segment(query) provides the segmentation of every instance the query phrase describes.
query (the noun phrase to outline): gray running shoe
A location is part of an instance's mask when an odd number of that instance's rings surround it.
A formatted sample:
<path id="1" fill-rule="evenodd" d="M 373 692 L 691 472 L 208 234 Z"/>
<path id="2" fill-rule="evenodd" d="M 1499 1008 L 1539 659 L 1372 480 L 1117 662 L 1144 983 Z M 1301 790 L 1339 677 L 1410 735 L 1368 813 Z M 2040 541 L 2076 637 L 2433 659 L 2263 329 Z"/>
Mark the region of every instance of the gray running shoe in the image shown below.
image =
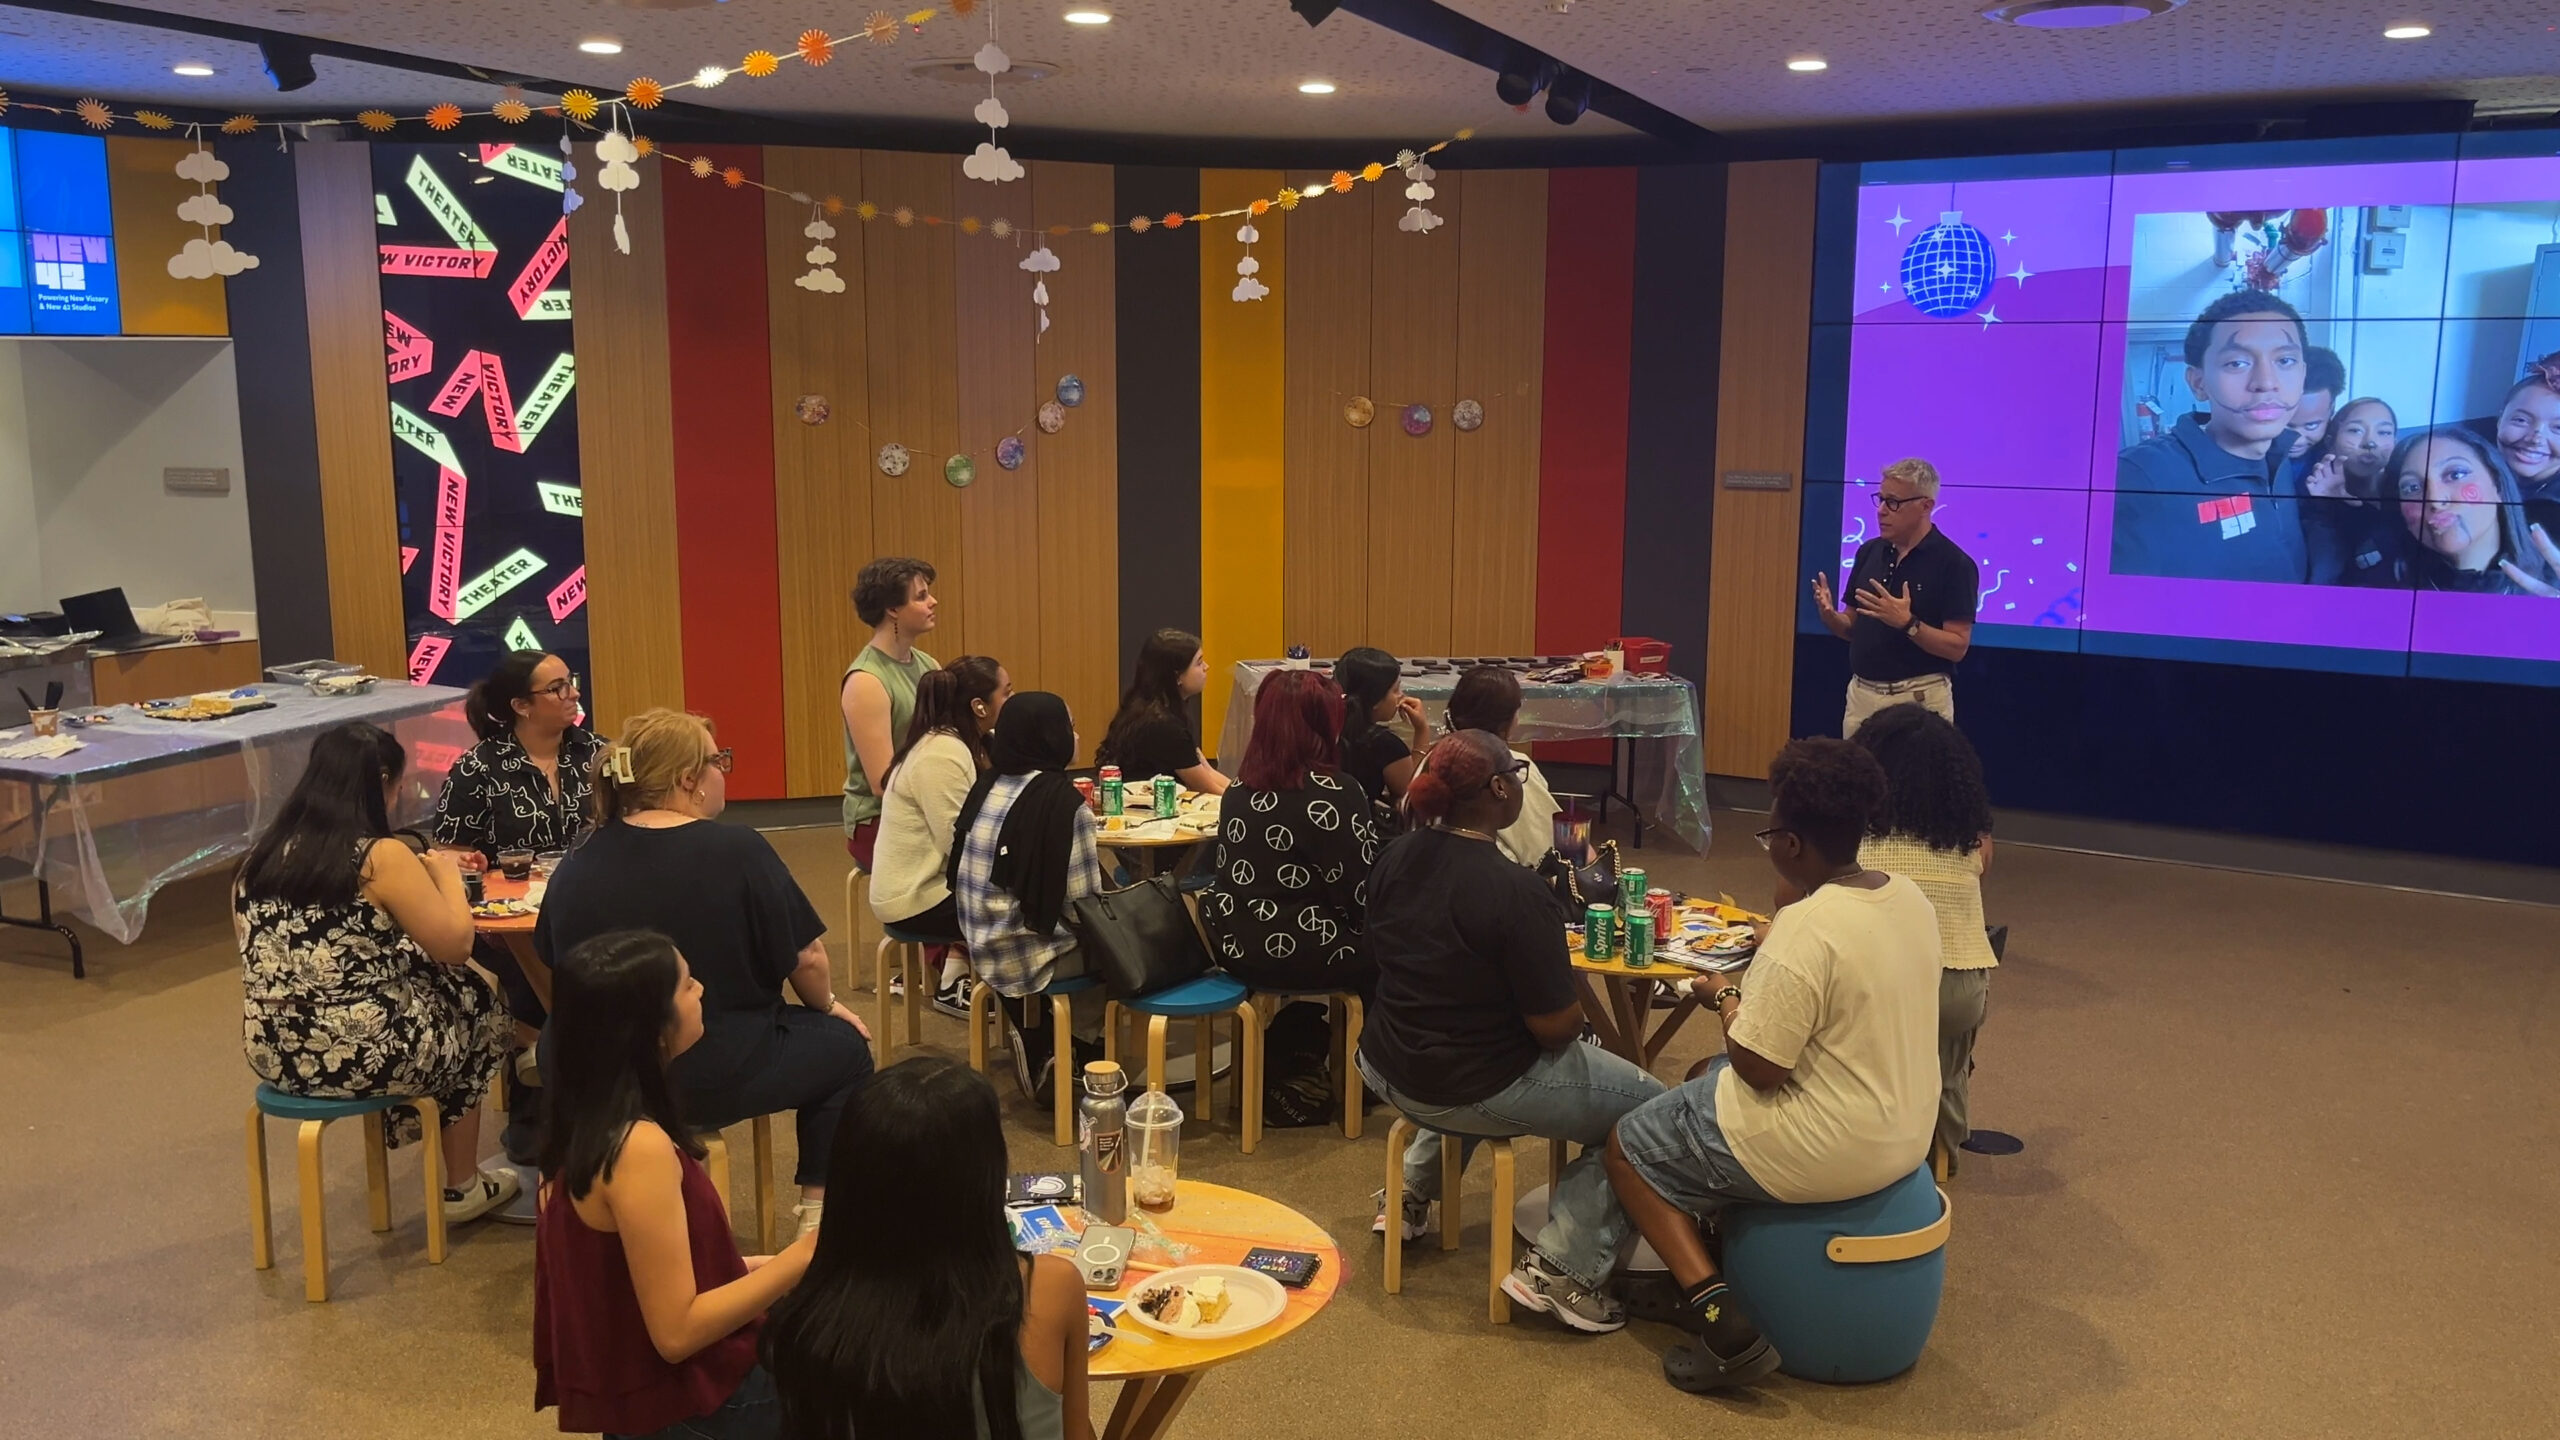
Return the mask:
<path id="1" fill-rule="evenodd" d="M 1609 1333 L 1623 1328 L 1626 1323 L 1625 1309 L 1612 1297 L 1583 1287 L 1581 1283 L 1553 1268 L 1542 1255 L 1532 1249 L 1502 1282 L 1501 1289 L 1517 1304 L 1552 1315 L 1571 1328 L 1588 1333 Z"/>

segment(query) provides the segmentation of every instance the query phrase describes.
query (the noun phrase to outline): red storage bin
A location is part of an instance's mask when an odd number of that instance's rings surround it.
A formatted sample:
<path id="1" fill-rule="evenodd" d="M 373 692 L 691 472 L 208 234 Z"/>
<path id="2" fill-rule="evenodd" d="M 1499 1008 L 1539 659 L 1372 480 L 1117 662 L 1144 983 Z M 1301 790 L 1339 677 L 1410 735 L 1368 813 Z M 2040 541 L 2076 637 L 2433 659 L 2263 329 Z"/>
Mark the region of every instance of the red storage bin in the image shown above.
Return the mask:
<path id="1" fill-rule="evenodd" d="M 1648 637 L 1618 637 L 1610 643 L 1610 647 L 1623 650 L 1626 673 L 1633 674 L 1659 675 L 1667 673 L 1667 665 L 1671 647 L 1669 643 Z"/>

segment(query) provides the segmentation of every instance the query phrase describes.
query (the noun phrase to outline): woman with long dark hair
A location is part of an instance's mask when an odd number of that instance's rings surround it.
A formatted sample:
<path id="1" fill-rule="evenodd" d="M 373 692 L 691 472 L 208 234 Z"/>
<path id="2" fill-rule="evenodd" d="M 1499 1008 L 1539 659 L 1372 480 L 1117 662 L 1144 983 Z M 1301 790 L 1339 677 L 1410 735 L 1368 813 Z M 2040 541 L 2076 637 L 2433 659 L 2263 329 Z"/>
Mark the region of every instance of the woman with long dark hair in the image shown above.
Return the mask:
<path id="1" fill-rule="evenodd" d="M 2560 544 L 2528 523 L 2524 498 L 2499 446 L 2462 425 L 2443 425 L 2405 437 L 2394 452 L 2387 472 L 2405 545 L 2397 574 L 2375 581 L 2438 591 L 2560 597 Z"/>
<path id="2" fill-rule="evenodd" d="M 758 1317 L 799 1280 L 816 1248 L 816 1229 L 807 1229 L 779 1255 L 749 1261 L 737 1249 L 729 1218 L 701 1161 L 705 1149 L 683 1120 L 667 1067 L 704 1035 L 704 991 L 671 940 L 656 932 L 627 930 L 591 936 L 560 958 L 548 1044 L 541 1168 L 546 1177 L 536 1236 L 535 1319 L 536 1409 L 557 1405 L 562 1431 L 729 1440 L 776 1435 L 773 1387 L 757 1366 Z"/>
<path id="3" fill-rule="evenodd" d="M 318 1097 L 430 1096 L 439 1103 L 447 1223 L 478 1218 L 518 1194 L 513 1171 L 478 1172 L 480 1107 L 508 1044 L 508 1019 L 486 983 L 469 966 L 474 926 L 459 873 L 450 858 L 394 838 L 387 801 L 406 764 L 398 740 L 373 725 L 357 721 L 323 732 L 314 742 L 303 774 L 243 863 L 233 896 L 244 965 L 244 1045 L 258 1077 L 286 1093 Z M 390 1144 L 422 1139 L 414 1111 L 390 1111 Z"/>
<path id="4" fill-rule="evenodd" d="M 1362 946 L 1369 874 L 1378 852 L 1368 798 L 1355 781 L 1340 773 L 1338 742 L 1344 701 L 1334 682 L 1316 671 L 1282 671 L 1266 676 L 1255 697 L 1253 728 L 1236 784 L 1222 798 L 1212 886 L 1201 898 L 1200 915 L 1222 967 L 1257 990 L 1373 992 L 1376 972 Z"/>
<path id="5" fill-rule="evenodd" d="M 2397 417 L 2389 405 L 2376 397 L 2359 397 L 2339 408 L 2303 464 L 2304 527 L 2313 583 L 2363 583 L 2377 565 L 2389 574 L 2389 561 L 2399 550 L 2392 521 L 2384 513 L 2387 467 L 2397 441 Z"/>
<path id="6" fill-rule="evenodd" d="M 1003 708 L 991 744 L 992 769 L 978 778 L 957 815 L 945 879 L 953 894 L 973 973 L 1009 1001 L 1023 1002 L 1059 977 L 1084 974 L 1083 959 L 1064 923 L 1067 903 L 1102 890 L 1094 817 L 1066 772 L 1078 747 L 1076 732 L 1064 699 L 1050 692 L 1017 693 Z M 1015 1026 L 1012 1048 L 1024 1093 L 1044 1105 L 1049 1100 L 1055 1039 L 1046 1025 L 1047 1005 L 1015 1003 L 1004 1007 Z M 1101 996 L 1094 990 L 1071 997 L 1079 1040 L 1076 1059 L 1101 1058 Z"/>
<path id="7" fill-rule="evenodd" d="M 1507 667 L 1472 666 L 1461 674 L 1446 708 L 1445 721 L 1450 731 L 1483 730 L 1510 745 L 1523 697 L 1518 679 Z M 1513 757 L 1526 767 L 1521 773 L 1523 803 L 1519 816 L 1497 836 L 1500 850 L 1514 862 L 1536 869 L 1554 848 L 1553 822 L 1560 809 L 1546 780 L 1532 758 L 1513 745 Z"/>
<path id="8" fill-rule="evenodd" d="M 1206 794 L 1222 794 L 1230 781 L 1204 759 L 1188 707 L 1204 690 L 1209 672 L 1199 636 L 1167 627 L 1154 632 L 1143 645 L 1130 682 L 1098 748 L 1096 763 L 1121 767 L 1124 780 L 1133 783 L 1149 781 L 1159 775 L 1174 775 L 1187 789 Z"/>
<path id="9" fill-rule="evenodd" d="M 1942 956 L 1937 1046 L 1943 1083 L 1935 1137 L 1952 1174 L 1969 1127 L 1969 1082 L 1979 1030 L 1986 1019 L 1988 990 L 1997 959 L 1988 942 L 1980 883 L 1991 864 L 1993 819 L 1980 763 L 1972 745 L 1953 724 L 1918 705 L 1904 704 L 1878 711 L 1851 739 L 1879 762 L 1888 783 L 1885 803 L 1872 818 L 1858 857 L 1866 868 L 1910 879 L 1935 908 Z"/>
<path id="10" fill-rule="evenodd" d="M 504 849 L 565 850 L 584 832 L 602 741 L 578 722 L 582 712 L 578 680 L 560 657 L 537 651 L 515 651 L 470 689 L 463 708 L 479 743 L 453 762 L 429 830 L 435 845 L 492 861 Z M 545 1012 L 538 994 L 504 945 L 491 941 L 479 944 L 474 957 L 502 983 L 511 1012 L 528 1028 L 520 1040 L 542 1025 Z"/>
<path id="11" fill-rule="evenodd" d="M 1086 1362 L 1088 1343 L 1084 1289 L 1075 1267 L 1061 1255 L 1026 1256 L 1015 1251 L 1003 1210 L 1008 1161 L 997 1096 L 981 1077 L 946 1058 L 916 1057 L 884 1070 L 842 1122 L 829 1186 L 835 1205 L 804 1280 L 774 1308 L 763 1337 L 763 1355 L 779 1396 L 782 1432 L 796 1440 L 1091 1440 Z"/>
<path id="12" fill-rule="evenodd" d="M 1420 701 L 1404 693 L 1401 684 L 1402 663 L 1395 656 L 1374 647 L 1354 647 L 1336 660 L 1332 673 L 1346 700 L 1341 747 L 1341 765 L 1379 808 L 1389 833 L 1399 827 L 1397 811 L 1425 752 L 1432 747 L 1432 731 Z M 1399 721 L 1406 727 L 1411 743 L 1387 728 L 1390 721 Z"/>
<path id="13" fill-rule="evenodd" d="M 956 945 L 962 940 L 956 906 L 944 874 L 958 813 L 979 776 L 992 766 L 986 742 L 1012 692 L 1010 676 L 995 659 L 975 655 L 958 658 L 917 682 L 914 716 L 897 749 L 884 791 L 870 884 L 871 907 L 884 924 Z M 965 967 L 952 955 L 942 953 L 943 972 L 931 1003 L 942 1012 L 966 1019 L 968 982 Z"/>

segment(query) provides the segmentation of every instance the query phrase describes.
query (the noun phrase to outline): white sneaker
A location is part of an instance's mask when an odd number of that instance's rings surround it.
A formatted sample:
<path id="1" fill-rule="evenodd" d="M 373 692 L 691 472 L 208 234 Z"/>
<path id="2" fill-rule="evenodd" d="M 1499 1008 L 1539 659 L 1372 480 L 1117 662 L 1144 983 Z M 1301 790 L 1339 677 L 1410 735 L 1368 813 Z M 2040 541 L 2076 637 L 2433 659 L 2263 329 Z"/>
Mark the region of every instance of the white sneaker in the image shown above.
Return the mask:
<path id="1" fill-rule="evenodd" d="M 451 1187 L 444 1189 L 442 1201 L 445 1223 L 449 1226 L 476 1220 L 512 1200 L 519 1194 L 520 1186 L 513 1169 L 503 1169 L 495 1172 L 478 1172 L 458 1188 Z"/>

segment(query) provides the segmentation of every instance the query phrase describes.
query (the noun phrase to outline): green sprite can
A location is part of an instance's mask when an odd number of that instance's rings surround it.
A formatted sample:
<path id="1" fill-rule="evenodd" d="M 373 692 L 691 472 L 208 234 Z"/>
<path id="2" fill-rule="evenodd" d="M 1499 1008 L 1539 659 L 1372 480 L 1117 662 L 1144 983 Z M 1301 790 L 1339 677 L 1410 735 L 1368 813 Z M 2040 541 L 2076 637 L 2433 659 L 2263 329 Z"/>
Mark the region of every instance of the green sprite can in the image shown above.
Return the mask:
<path id="1" fill-rule="evenodd" d="M 1587 907 L 1584 930 L 1584 953 L 1586 960 L 1605 961 L 1614 958 L 1616 913 L 1612 906 L 1593 904 Z"/>
<path id="2" fill-rule="evenodd" d="M 1178 815 L 1179 795 L 1179 782 L 1174 776 L 1159 775 L 1153 778 L 1153 816 L 1158 819 L 1170 819 Z"/>
<path id="3" fill-rule="evenodd" d="M 1647 875 L 1641 868 L 1628 867 L 1620 872 L 1619 908 L 1622 914 L 1629 915 L 1646 908 Z"/>
<path id="4" fill-rule="evenodd" d="M 1633 968 L 1649 968 L 1654 963 L 1653 954 L 1654 948 L 1653 917 L 1648 910 L 1638 909 L 1625 916 L 1624 963 Z"/>
<path id="5" fill-rule="evenodd" d="M 1106 765 L 1099 768 L 1098 782 L 1102 805 L 1102 812 L 1105 817 L 1122 815 L 1124 809 L 1125 797 L 1123 778 L 1118 766 Z"/>

